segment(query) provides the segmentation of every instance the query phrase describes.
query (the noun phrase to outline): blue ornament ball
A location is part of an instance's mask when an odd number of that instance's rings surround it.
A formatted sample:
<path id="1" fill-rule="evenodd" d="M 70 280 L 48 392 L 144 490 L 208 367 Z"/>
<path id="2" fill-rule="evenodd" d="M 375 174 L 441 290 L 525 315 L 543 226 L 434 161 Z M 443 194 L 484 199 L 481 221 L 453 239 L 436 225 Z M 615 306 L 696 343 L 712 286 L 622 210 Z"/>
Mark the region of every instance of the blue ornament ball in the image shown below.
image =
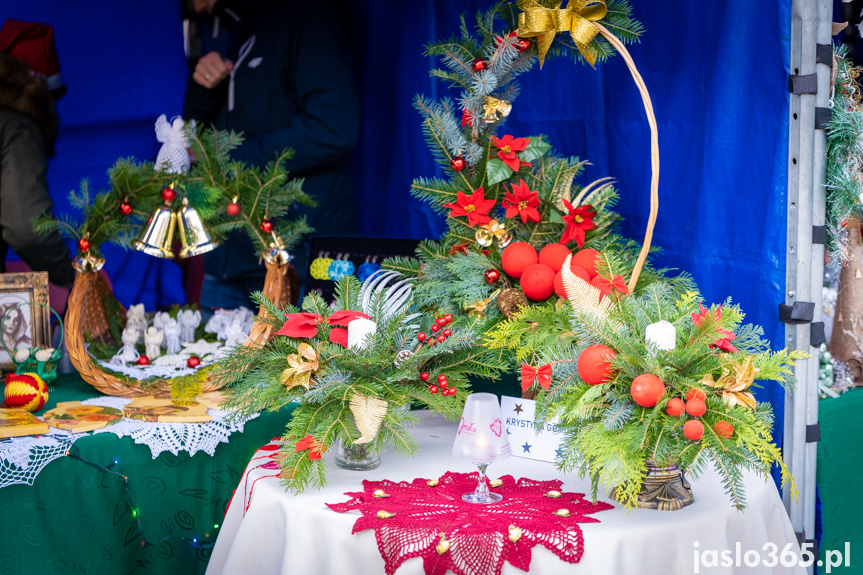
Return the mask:
<path id="1" fill-rule="evenodd" d="M 357 277 L 362 283 L 370 276 L 377 271 L 381 269 L 381 265 L 377 263 L 370 262 L 366 262 L 361 264 L 357 272 Z"/>
<path id="2" fill-rule="evenodd" d="M 353 275 L 355 268 L 354 264 L 349 260 L 334 260 L 329 264 L 328 273 L 331 280 L 337 281 L 343 277 Z"/>

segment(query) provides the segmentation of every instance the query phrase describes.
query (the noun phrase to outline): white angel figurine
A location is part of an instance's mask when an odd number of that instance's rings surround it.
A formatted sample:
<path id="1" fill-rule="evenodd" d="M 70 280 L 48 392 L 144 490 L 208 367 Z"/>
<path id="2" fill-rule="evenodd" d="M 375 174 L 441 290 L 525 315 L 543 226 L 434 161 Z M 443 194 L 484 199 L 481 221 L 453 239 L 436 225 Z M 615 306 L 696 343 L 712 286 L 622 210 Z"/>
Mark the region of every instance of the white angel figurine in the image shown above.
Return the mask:
<path id="1" fill-rule="evenodd" d="M 162 143 L 155 162 L 155 169 L 169 173 L 187 173 L 190 168 L 190 158 L 187 150 L 188 146 L 183 118 L 179 116 L 174 117 L 170 124 L 167 120 L 166 115 L 162 114 L 156 121 L 155 128 L 157 140 Z"/>
<path id="2" fill-rule="evenodd" d="M 146 354 L 151 361 L 160 356 L 161 354 L 161 345 L 164 339 L 164 332 L 154 326 L 150 326 L 147 331 L 144 337 Z"/>
<path id="3" fill-rule="evenodd" d="M 171 318 L 170 313 L 166 312 L 155 312 L 153 320 L 153 324 L 157 329 L 164 330 L 165 321 Z"/>
<path id="4" fill-rule="evenodd" d="M 232 311 L 221 309 L 217 309 L 212 317 L 210 318 L 205 326 L 205 332 L 216 334 L 217 340 L 222 341 L 226 340 L 227 336 L 226 331 L 227 327 L 231 324 Z"/>
<path id="5" fill-rule="evenodd" d="M 179 353 L 181 349 L 180 334 L 180 327 L 176 319 L 169 318 L 163 321 L 164 327 L 164 340 L 162 345 L 166 348 L 166 353 L 170 355 Z"/>
<path id="6" fill-rule="evenodd" d="M 201 312 L 197 310 L 181 310 L 178 314 L 177 318 L 180 326 L 180 340 L 184 343 L 195 342 L 195 331 L 201 322 Z"/>
<path id="7" fill-rule="evenodd" d="M 138 334 L 136 328 L 127 326 L 123 331 L 121 335 L 121 338 L 123 345 L 117 354 L 112 358 L 112 362 L 119 363 L 131 362 L 136 360 L 139 358 L 136 347 L 138 340 Z"/>
<path id="8" fill-rule="evenodd" d="M 249 332 L 245 330 L 243 323 L 235 320 L 230 323 L 226 330 L 226 339 L 224 348 L 226 351 L 232 348 L 243 344 L 248 338 Z"/>
<path id="9" fill-rule="evenodd" d="M 144 304 L 131 305 L 127 312 L 127 317 L 126 328 L 132 328 L 136 330 L 138 334 L 138 342 L 142 341 L 147 328 L 147 322 L 145 314 Z"/>

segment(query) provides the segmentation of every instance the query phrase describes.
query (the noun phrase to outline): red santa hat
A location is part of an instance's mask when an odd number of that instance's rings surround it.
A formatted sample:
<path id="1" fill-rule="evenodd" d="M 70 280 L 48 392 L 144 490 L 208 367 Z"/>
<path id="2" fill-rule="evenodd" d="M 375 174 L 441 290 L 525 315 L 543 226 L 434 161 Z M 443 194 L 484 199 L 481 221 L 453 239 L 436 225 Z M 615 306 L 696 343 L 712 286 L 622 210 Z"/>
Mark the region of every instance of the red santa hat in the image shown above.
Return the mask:
<path id="1" fill-rule="evenodd" d="M 13 57 L 25 63 L 33 74 L 44 78 L 52 91 L 63 89 L 63 81 L 60 72 L 59 62 L 54 40 L 54 34 L 52 25 L 22 21 L 9 18 L 4 23 L 0 31 L 0 50 Z"/>

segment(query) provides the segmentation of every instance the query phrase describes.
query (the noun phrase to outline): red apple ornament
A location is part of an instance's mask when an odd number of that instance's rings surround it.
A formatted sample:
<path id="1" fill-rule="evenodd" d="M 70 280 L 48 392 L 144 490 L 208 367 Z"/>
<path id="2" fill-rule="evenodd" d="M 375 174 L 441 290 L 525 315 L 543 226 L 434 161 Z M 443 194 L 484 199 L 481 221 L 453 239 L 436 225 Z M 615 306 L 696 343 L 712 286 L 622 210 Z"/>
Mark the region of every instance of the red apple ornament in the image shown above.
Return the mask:
<path id="1" fill-rule="evenodd" d="M 643 407 L 654 407 L 664 394 L 666 389 L 661 380 L 656 376 L 652 374 L 644 374 L 634 378 L 630 390 L 634 401 L 639 405 Z"/>
<path id="2" fill-rule="evenodd" d="M 555 273 L 559 272 L 565 259 L 571 252 L 567 247 L 559 243 L 552 243 L 542 248 L 539 253 L 539 263 L 545 264 L 552 268 Z"/>
<path id="3" fill-rule="evenodd" d="M 589 275 L 591 280 L 597 275 L 596 262 L 597 258 L 601 255 L 599 251 L 589 248 L 581 250 L 573 255 L 572 261 L 572 265 L 580 267 L 586 271 Z"/>
<path id="4" fill-rule="evenodd" d="M 673 398 L 668 401 L 666 408 L 666 412 L 669 416 L 674 417 L 678 417 L 684 413 L 685 409 L 685 404 L 681 399 L 677 398 Z"/>
<path id="5" fill-rule="evenodd" d="M 728 421 L 724 420 L 719 420 L 713 427 L 714 432 L 719 436 L 723 438 L 728 439 L 733 435 L 733 427 Z"/>
<path id="6" fill-rule="evenodd" d="M 562 271 L 558 271 L 555 277 L 554 284 L 555 293 L 560 297 L 561 297 L 567 300 L 562 278 Z M 590 275 L 583 269 L 571 264 L 570 268 L 572 272 L 586 282 L 590 283 Z"/>
<path id="7" fill-rule="evenodd" d="M 699 417 L 703 416 L 706 412 L 706 405 L 704 401 L 698 398 L 694 398 L 686 402 L 686 411 L 690 416 L 695 417 Z"/>
<path id="8" fill-rule="evenodd" d="M 136 362 L 139 365 L 149 365 L 150 363 L 148 356 L 144 355 L 140 355 Z"/>
<path id="9" fill-rule="evenodd" d="M 582 380 L 591 385 L 596 385 L 610 381 L 613 374 L 611 364 L 616 356 L 616 353 L 610 348 L 600 344 L 596 344 L 588 347 L 581 353 L 577 361 L 577 371 Z"/>
<path id="10" fill-rule="evenodd" d="M 690 388 L 685 397 L 687 401 L 694 399 L 698 399 L 702 401 L 706 401 L 706 394 L 702 391 L 698 389 L 693 387 L 694 388 Z"/>
<path id="11" fill-rule="evenodd" d="M 538 255 L 534 247 L 530 244 L 526 242 L 513 242 L 504 249 L 501 255 L 501 264 L 505 272 L 509 275 L 515 278 L 520 278 L 527 267 L 534 264 L 538 263 Z"/>
<path id="12" fill-rule="evenodd" d="M 704 433 L 704 427 L 701 421 L 697 420 L 690 420 L 683 426 L 684 434 L 688 439 L 692 441 L 696 441 L 700 440 Z"/>
<path id="13" fill-rule="evenodd" d="M 554 281 L 555 273 L 548 265 L 537 263 L 527 267 L 521 275 L 520 284 L 522 290 L 527 297 L 535 301 L 546 301 L 554 292 Z"/>

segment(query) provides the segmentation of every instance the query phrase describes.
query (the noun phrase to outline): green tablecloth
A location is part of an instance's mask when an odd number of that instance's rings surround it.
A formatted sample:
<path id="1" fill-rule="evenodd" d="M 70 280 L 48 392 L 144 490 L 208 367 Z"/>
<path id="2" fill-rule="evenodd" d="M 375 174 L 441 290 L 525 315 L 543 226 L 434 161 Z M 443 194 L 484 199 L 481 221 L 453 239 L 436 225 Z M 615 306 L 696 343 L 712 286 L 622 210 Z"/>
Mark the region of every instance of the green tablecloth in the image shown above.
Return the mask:
<path id="1" fill-rule="evenodd" d="M 863 514 L 863 500 L 860 495 L 863 485 L 863 447 L 861 443 L 863 436 L 863 389 L 855 389 L 837 398 L 824 399 L 819 402 L 819 419 L 821 426 L 821 438 L 817 450 L 817 481 L 822 502 L 823 533 L 821 547 L 822 553 L 820 559 L 825 560 L 823 550 L 845 551 L 845 542 L 849 542 L 852 553 L 851 566 L 859 565 L 863 548 L 863 530 L 860 525 Z M 862 572 L 863 566 L 855 569 L 834 568 L 832 572 Z"/>
<path id="2" fill-rule="evenodd" d="M 69 574 L 115 575 L 136 573 L 188 575 L 205 572 L 209 549 L 197 549 L 177 539 L 169 539 L 159 544 L 142 546 L 142 536 L 126 495 L 122 479 L 70 456 L 52 462 L 38 475 L 33 486 L 16 485 L 0 489 L 0 575 Z M 118 462 L 113 468 L 128 477 L 130 490 L 147 540 L 153 543 L 171 535 L 215 541 L 227 505 L 247 463 L 256 449 L 284 431 L 291 410 L 285 409 L 275 413 L 264 413 L 245 424 L 244 432 L 231 434 L 229 443 L 219 444 L 213 456 L 200 452 L 195 455 L 163 453 L 154 460 L 148 446 L 135 444 L 130 437 L 119 438 L 109 433 L 81 438 L 74 444 L 82 457 L 105 466 Z M 57 383 L 45 410 L 62 401 L 79 400 L 101 395 L 77 376 L 63 376 Z"/>

